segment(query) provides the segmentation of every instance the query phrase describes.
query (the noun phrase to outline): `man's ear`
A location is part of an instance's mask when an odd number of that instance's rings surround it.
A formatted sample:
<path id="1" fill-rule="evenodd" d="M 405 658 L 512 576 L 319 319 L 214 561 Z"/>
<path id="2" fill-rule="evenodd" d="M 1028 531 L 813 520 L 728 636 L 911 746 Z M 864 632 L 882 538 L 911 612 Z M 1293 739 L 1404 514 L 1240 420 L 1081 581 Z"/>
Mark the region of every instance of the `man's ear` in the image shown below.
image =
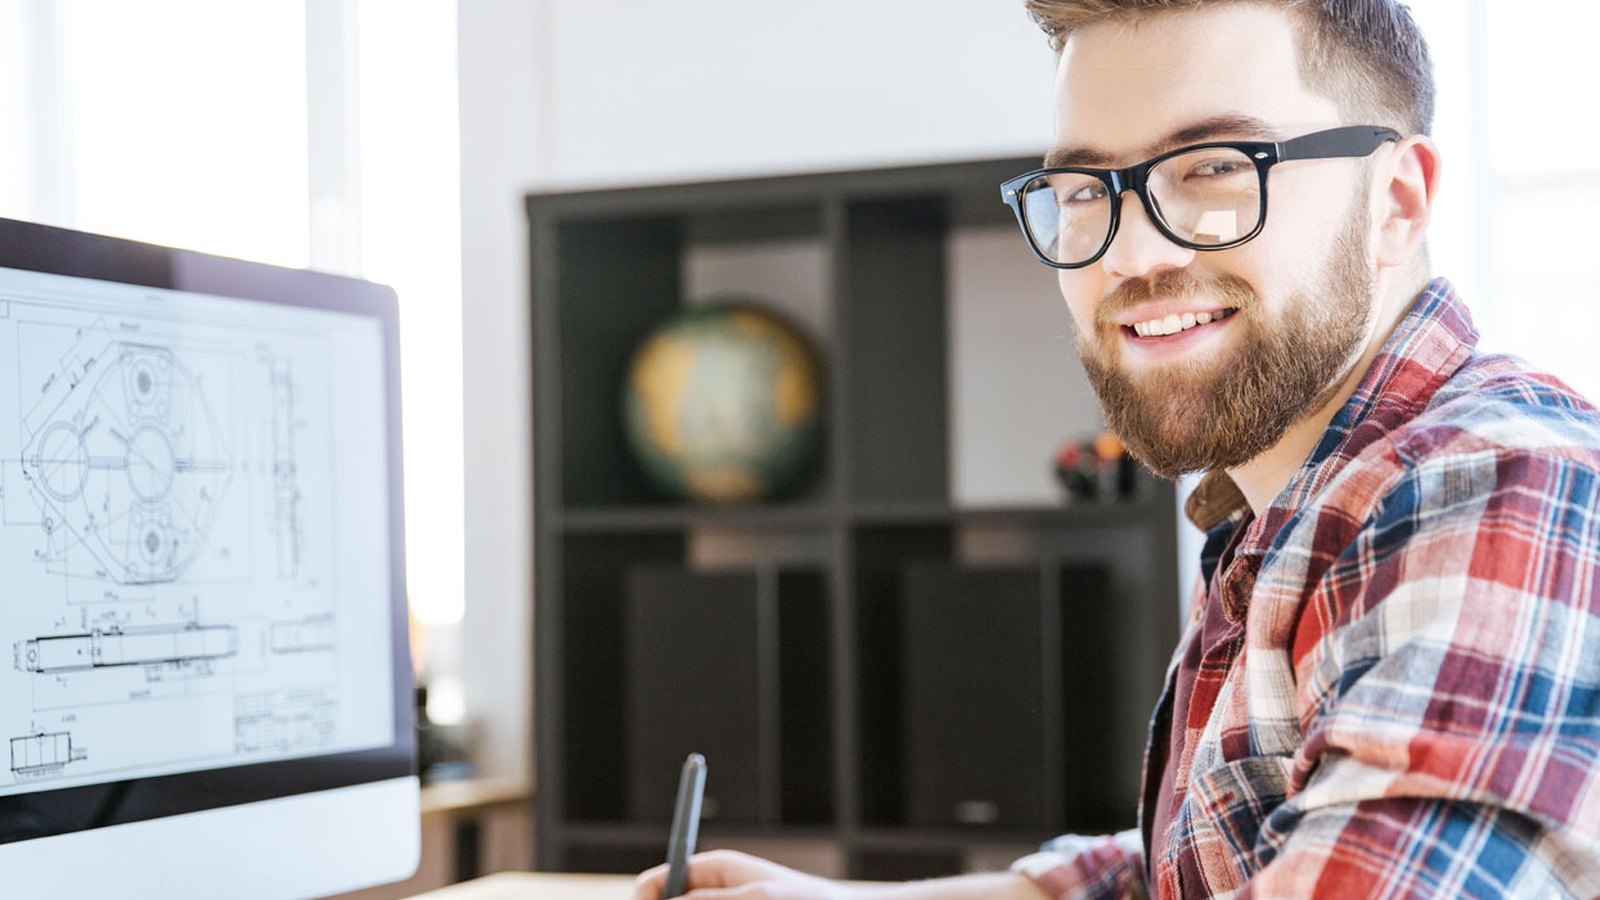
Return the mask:
<path id="1" fill-rule="evenodd" d="M 1387 180 L 1375 187 L 1380 189 L 1376 237 L 1374 245 L 1375 260 L 1380 267 L 1404 266 L 1416 258 L 1425 238 L 1438 182 L 1440 161 L 1437 146 L 1427 136 L 1412 136 L 1401 140 L 1377 169 L 1378 176 Z"/>

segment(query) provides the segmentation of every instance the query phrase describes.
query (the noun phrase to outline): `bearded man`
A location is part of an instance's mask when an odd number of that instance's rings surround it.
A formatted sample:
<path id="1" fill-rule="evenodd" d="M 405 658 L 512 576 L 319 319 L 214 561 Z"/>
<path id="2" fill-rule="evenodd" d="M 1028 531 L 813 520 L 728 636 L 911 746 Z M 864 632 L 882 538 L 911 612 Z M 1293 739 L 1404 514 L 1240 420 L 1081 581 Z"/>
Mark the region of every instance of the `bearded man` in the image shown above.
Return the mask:
<path id="1" fill-rule="evenodd" d="M 1205 473 L 1186 510 L 1207 534 L 1195 611 L 1153 719 L 1139 829 L 1115 836 L 1057 838 L 1007 872 L 892 886 L 826 881 L 731 851 L 701 855 L 689 867 L 689 898 L 1222 897 L 1600 897 L 1600 412 L 1584 398 L 1515 359 L 1478 353 L 1471 317 L 1446 280 L 1431 277 L 1425 244 L 1440 158 L 1429 137 L 1434 89 L 1426 45 L 1406 10 L 1393 0 L 1027 0 L 1058 52 L 1056 138 L 1043 168 L 1007 182 L 1002 190 L 1037 257 L 1057 269 L 1080 352 L 1111 429 L 1157 474 Z M 641 875 L 639 900 L 660 897 L 662 872 Z"/>

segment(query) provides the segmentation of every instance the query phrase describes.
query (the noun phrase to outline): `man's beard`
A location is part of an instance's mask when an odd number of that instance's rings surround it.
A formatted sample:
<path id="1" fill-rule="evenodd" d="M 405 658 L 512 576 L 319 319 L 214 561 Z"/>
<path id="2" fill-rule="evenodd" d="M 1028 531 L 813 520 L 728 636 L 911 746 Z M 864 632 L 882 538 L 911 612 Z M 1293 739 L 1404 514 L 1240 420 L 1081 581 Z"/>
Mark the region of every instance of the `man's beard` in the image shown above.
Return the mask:
<path id="1" fill-rule="evenodd" d="M 1078 335 L 1078 354 L 1098 398 L 1108 426 L 1136 458 L 1162 477 L 1240 466 L 1277 444 L 1290 426 L 1317 409 L 1352 360 L 1368 329 L 1375 286 L 1365 239 L 1366 218 L 1352 211 L 1350 226 L 1335 240 L 1323 269 L 1306 289 L 1288 297 L 1281 318 L 1271 319 L 1251 285 L 1234 275 L 1202 280 L 1181 269 L 1124 283 L 1098 306 L 1093 336 Z M 1232 329 L 1246 329 L 1231 358 L 1216 357 L 1160 367 L 1136 376 L 1117 366 L 1122 329 L 1113 320 L 1119 311 L 1155 295 L 1163 298 L 1208 297 L 1238 309 L 1229 319 Z"/>

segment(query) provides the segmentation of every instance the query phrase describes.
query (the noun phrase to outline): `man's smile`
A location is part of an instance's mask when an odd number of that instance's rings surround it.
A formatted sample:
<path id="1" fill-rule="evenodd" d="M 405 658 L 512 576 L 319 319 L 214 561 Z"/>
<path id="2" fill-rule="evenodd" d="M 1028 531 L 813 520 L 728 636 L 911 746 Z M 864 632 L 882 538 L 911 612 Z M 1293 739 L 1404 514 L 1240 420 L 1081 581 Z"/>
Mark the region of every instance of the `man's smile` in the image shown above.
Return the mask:
<path id="1" fill-rule="evenodd" d="M 1212 311 L 1173 313 L 1123 326 L 1125 331 L 1132 330 L 1139 338 L 1156 338 L 1172 335 L 1223 320 L 1237 311 L 1231 307 Z"/>

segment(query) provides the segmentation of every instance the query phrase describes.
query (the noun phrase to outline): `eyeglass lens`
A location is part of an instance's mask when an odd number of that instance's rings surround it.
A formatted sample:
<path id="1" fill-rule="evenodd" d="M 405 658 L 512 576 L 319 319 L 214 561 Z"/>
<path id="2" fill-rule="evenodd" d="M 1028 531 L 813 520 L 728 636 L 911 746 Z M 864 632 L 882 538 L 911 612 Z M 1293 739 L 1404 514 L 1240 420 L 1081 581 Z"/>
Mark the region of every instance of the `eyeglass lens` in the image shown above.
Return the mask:
<path id="1" fill-rule="evenodd" d="M 1261 215 L 1261 177 L 1253 161 L 1242 151 L 1231 148 L 1201 148 L 1168 157 L 1149 170 L 1145 188 L 1163 230 L 1182 242 L 1203 246 L 1219 246 L 1235 241 L 1255 230 Z M 1109 239 L 1114 199 L 1098 176 L 1070 171 L 1035 177 L 1021 191 L 1026 222 L 1037 247 L 1046 256 L 1060 263 L 1080 264 L 1097 256 Z"/>

